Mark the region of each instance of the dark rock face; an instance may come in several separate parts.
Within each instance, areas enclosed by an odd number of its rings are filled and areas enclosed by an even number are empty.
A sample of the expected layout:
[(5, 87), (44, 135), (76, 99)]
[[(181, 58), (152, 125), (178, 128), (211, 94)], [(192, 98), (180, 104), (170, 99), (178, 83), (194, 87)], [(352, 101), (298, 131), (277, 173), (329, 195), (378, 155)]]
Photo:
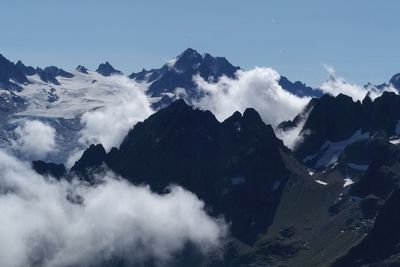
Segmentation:
[[(222, 76), (226, 76), (233, 79), (236, 78), (235, 74), (240, 68), (231, 64), (225, 57), (214, 57), (207, 53), (203, 55), (199, 54), (196, 50), (189, 48), (174, 59), (163, 66), (159, 69), (143, 70), (137, 73), (132, 73), (129, 77), (139, 82), (152, 82), (147, 93), (154, 97), (161, 97), (163, 98), (156, 108), (160, 107), (164, 107), (173, 102), (175, 98), (166, 97), (165, 93), (174, 93), (175, 88), (184, 88), (187, 95), (187, 99), (196, 99), (203, 95), (197, 90), (196, 85), (193, 81), (193, 76), (199, 74), (204, 80), (216, 82)], [(301, 96), (322, 96), (321, 91), (312, 88), (299, 81), (293, 82), (283, 76), (279, 79), (279, 83), (283, 88), (296, 95)]]
[(358, 178), (356, 183), (351, 186), (350, 191), (350, 195), (362, 198), (366, 198), (372, 195), (383, 200), (387, 198), (394, 189), (400, 187), (400, 167), (398, 164), (400, 157), (400, 148), (390, 143), (386, 137), (382, 136), (375, 137), (358, 141), (348, 145), (342, 154), (339, 160), (339, 165), (346, 165), (350, 163), (355, 163), (366, 167)]
[(27, 84), (28, 80), (22, 71), (12, 62), (7, 59), (2, 55), (0, 53), (0, 88), (9, 89), (20, 89), (20, 86), (17, 84)]
[(88, 74), (88, 69), (85, 67), (81, 65), (78, 65), (76, 69), (78, 71), (85, 74)]
[(36, 74), (36, 72), (35, 68), (31, 66), (27, 66), (25, 65), (19, 60), (16, 64), (16, 66), (24, 75), (29, 76)]
[(302, 97), (304, 96), (315, 97), (321, 97), (323, 94), (321, 90), (315, 89), (310, 87), (303, 83), (299, 81), (293, 82), (284, 76), (280, 76), (282, 77), (279, 80), (279, 84), (281, 87), (295, 95)]
[(396, 190), (389, 197), (382, 208), (376, 219), (372, 229), (361, 243), (350, 250), (349, 253), (337, 261), (333, 266), (399, 266), (400, 262), (398, 257), (391, 258), (392, 255), (399, 255), (400, 251), (398, 245), (400, 241), (400, 212), (399, 208), (400, 202), (400, 190)]
[[(314, 100), (313, 108), (308, 117), (303, 128), (302, 132), (305, 136), (303, 143), (299, 146), (295, 152), (299, 158), (303, 158), (314, 153), (319, 150), (325, 141), (330, 141), (335, 142), (344, 140), (352, 136), (358, 130), (364, 133), (384, 132), (389, 136), (396, 135), (396, 126), (400, 118), (400, 96), (391, 92), (386, 92), (373, 101), (368, 96), (361, 102), (355, 102), (349, 97), (341, 94), (336, 97), (325, 95), (318, 99)], [(290, 122), (286, 122), (283, 126), (291, 125)]]
[(287, 131), (299, 126), (302, 121), (308, 118), (308, 115), (312, 110), (314, 106), (318, 101), (318, 99), (316, 98), (312, 98), (310, 101), (302, 111), (292, 120), (284, 121), (280, 123), (277, 127), (277, 129), (285, 131)]
[(96, 72), (102, 75), (107, 77), (113, 75), (122, 75), (122, 72), (118, 70), (116, 70), (107, 60), (107, 62), (100, 64), (97, 69)]
[(49, 163), (39, 160), (37, 161), (33, 161), (32, 164), (33, 169), (38, 173), (38, 174), (51, 176), (58, 179), (63, 178), (61, 177), (66, 177), (67, 173), (64, 165), (62, 164)]
[(74, 75), (61, 69), (54, 66), (50, 66), (43, 69), (39, 68), (36, 68), (36, 72), (39, 76), (42, 81), (52, 83), (58, 85), (59, 85), (59, 83), (57, 79), (58, 76), (66, 78), (72, 78), (75, 76)]
[(232, 222), (232, 233), (244, 242), (253, 242), (258, 234), (265, 231), (272, 220), (283, 187), (290, 173), (282, 160), (282, 153), (289, 153), (280, 140), (276, 138), (271, 127), (263, 123), (258, 113), (252, 109), (247, 109), (242, 116), (238, 111), (221, 124), (209, 111), (194, 110), (183, 101), (179, 100), (151, 116), (142, 123), (138, 123), (125, 138), (119, 149), (113, 148), (105, 158), (105, 150), (99, 146), (91, 146), (73, 168), (72, 171), (81, 171), (104, 162), (115, 172), (136, 184), (147, 183), (154, 191), (163, 192), (171, 184), (178, 184), (193, 192), (200, 198), (204, 200), (214, 215), (224, 214), (228, 220)]
[(189, 95), (193, 97), (197, 95), (196, 87), (193, 81), (193, 76), (198, 74), (203, 78), (207, 80), (215, 80), (223, 75), (233, 78), (235, 73), (239, 68), (232, 65), (224, 57), (213, 57), (209, 54), (202, 55), (193, 49), (188, 48), (171, 62), (166, 64), (161, 69), (143, 70), (138, 73), (133, 73), (129, 76), (130, 78), (140, 82), (144, 81), (153, 82), (150, 86), (148, 92), (152, 97), (160, 96), (164, 93), (168, 92), (172, 93), (177, 87), (184, 88)]
[(81, 176), (85, 179), (89, 179), (91, 181), (88, 182), (94, 182), (93, 180), (89, 178), (91, 174), (105, 162), (106, 156), (107, 154), (104, 148), (101, 144), (94, 145), (92, 144), (83, 154), (81, 158), (77, 161), (71, 169), (71, 173), (75, 173)]
[[(325, 169), (310, 176), (307, 171), (275, 135), (271, 127), (264, 124), (259, 115), (254, 109), (247, 109), (243, 114), (236, 112), (223, 122), (219, 122), (212, 113), (193, 109), (182, 100), (177, 101), (155, 113), (143, 122), (137, 124), (127, 135), (119, 148), (113, 148), (108, 154), (101, 145), (91, 145), (70, 171), (93, 184), (93, 173), (106, 167), (135, 184), (147, 184), (158, 193), (165, 192), (170, 184), (177, 184), (194, 193), (205, 202), (207, 211), (214, 216), (223, 215), (231, 225), (230, 229), (233, 237), (232, 254), (226, 257), (226, 266), (329, 266), (343, 256), (338, 262), (344, 264), (336, 266), (358, 266), (359, 259), (372, 248), (374, 243), (386, 242), (378, 236), (387, 237), (386, 228), (391, 229), (398, 224), (396, 210), (384, 206), (392, 205), (393, 191), (400, 187), (400, 147), (389, 142), (388, 135), (395, 131), (396, 116), (388, 120), (372, 119), (382, 112), (389, 112), (384, 105), (395, 106), (397, 102), (389, 93), (374, 101), (368, 98), (362, 102), (355, 102), (343, 95), (337, 97), (327, 96), (312, 100), (308, 107), (310, 128), (315, 129), (318, 134), (330, 136), (333, 140), (338, 140), (360, 128), (364, 131), (380, 130), (378, 134), (347, 146), (338, 161), (337, 167)], [(400, 242), (400, 236), (395, 232), (384, 249), (371, 257), (361, 258), (363, 263), (386, 262), (390, 258), (400, 254), (395, 245)], [(348, 163), (368, 165), (368, 169), (358, 173), (354, 178), (355, 183), (344, 188), (344, 179), (354, 174), (347, 169)], [(296, 120), (282, 127), (294, 127)], [(340, 106), (332, 111), (332, 102)], [(245, 250), (241, 249), (243, 242), (247, 245)]]
[(358, 141), (351, 144), (346, 147), (339, 161), (349, 163), (357, 163), (367, 165), (374, 163), (391, 165), (399, 160), (399, 153), (400, 151), (398, 147), (390, 143), (386, 137), (382, 136), (377, 136), (375, 137)]
[(19, 61), (15, 64), (15, 68), (19, 70), (25, 77), (27, 83), (26, 75), (27, 76), (31, 76), (36, 74), (39, 75), (40, 79), (45, 82), (53, 83), (54, 84), (59, 85), (59, 83), (56, 77), (72, 78), (75, 76), (74, 75), (64, 70), (54, 66), (45, 67), (44, 69), (38, 67), (36, 68), (32, 68), (34, 67), (24, 65), (21, 61)]
[(310, 133), (296, 152), (301, 157), (306, 155), (309, 151), (313, 151), (322, 146), (322, 145), (326, 140), (335, 141), (339, 141), (349, 137), (356, 131), (358, 130), (360, 125), (359, 120), (359, 116), (361, 109), (361, 105), (359, 102), (355, 102), (349, 97), (341, 94), (336, 97), (333, 97), (329, 95), (324, 95), (318, 100), (316, 102), (304, 125), (303, 132), (310, 132)]
[(373, 162), (369, 167), (369, 168), (365, 175), (360, 178), (360, 181), (355, 184), (351, 189), (351, 193), (356, 196), (362, 197), (366, 197), (371, 194), (372, 194), (380, 198), (384, 199), (392, 192), (394, 188), (399, 188), (400, 184), (399, 169), (398, 167), (393, 169), (393, 167), (377, 162)]

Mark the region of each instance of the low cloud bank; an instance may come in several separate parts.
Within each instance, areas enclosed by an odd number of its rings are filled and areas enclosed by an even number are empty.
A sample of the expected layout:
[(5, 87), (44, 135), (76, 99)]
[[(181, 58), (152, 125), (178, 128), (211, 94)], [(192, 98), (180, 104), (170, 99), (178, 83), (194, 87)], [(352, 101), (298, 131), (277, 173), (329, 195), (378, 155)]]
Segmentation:
[(160, 196), (150, 191), (148, 187), (134, 186), (110, 173), (97, 177), (104, 182), (95, 186), (89, 186), (75, 180), (74, 182), (58, 181), (43, 177), (33, 172), (29, 164), (20, 161), (0, 150), (0, 239), (7, 242), (0, 242), (0, 266), (14, 267), (29, 266), (61, 267), (68, 266), (98, 266), (103, 262), (118, 259), (137, 264), (149, 259), (153, 259), (161, 263), (167, 262), (189, 242), (201, 249), (204, 253), (218, 249), (227, 229), (223, 221), (211, 218), (204, 212), (204, 204), (193, 194), (177, 186), (171, 188), (169, 193)]
[(309, 101), (311, 97), (298, 97), (283, 89), (279, 84), (280, 75), (274, 70), (270, 68), (256, 68), (246, 71), (239, 70), (236, 74), (236, 79), (231, 79), (227, 77), (222, 77), (215, 83), (205, 80), (199, 76), (194, 76), (194, 80), (199, 90), (206, 95), (193, 105), (201, 109), (209, 110), (214, 113), (219, 120), (224, 120), (236, 111), (243, 112), (247, 107), (255, 108), (260, 114), (265, 123), (277, 126), (280, 122), (291, 119), (301, 112), (301, 111)]

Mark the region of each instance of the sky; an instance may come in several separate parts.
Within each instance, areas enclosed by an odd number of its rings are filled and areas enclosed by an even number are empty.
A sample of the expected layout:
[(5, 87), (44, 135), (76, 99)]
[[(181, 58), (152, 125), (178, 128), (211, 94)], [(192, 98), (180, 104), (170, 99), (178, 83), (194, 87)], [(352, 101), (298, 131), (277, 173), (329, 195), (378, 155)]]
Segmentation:
[(0, 19), (0, 53), (13, 61), (20, 59), (27, 65), (40, 66), (56, 65), (70, 71), (80, 64), (95, 70), (98, 64), (107, 60), (116, 68), (127, 74), (146, 68), (158, 68), (166, 61), (181, 53), (184, 49), (191, 47), (202, 53), (208, 52), (215, 56), (224, 56), (232, 63), (246, 69), (261, 66), (271, 67), (293, 80), (301, 80), (312, 86), (319, 86), (328, 77), (323, 64), (331, 66), (342, 76), (350, 81), (363, 84), (367, 82), (378, 84), (388, 81), (393, 74), (400, 72), (400, 54), (399, 49), (400, 37), (397, 18), (400, 2), (395, 0), (376, 1), (352, 0), (321, 1), (317, 0), (255, 0), (247, 1), (225, 0), (203, 0), (199, 1), (179, 0), (146, 0), (140, 1), (116, 0), (112, 1), (92, 0), (41, 0), (33, 1), (11, 0), (0, 0), (2, 12)]

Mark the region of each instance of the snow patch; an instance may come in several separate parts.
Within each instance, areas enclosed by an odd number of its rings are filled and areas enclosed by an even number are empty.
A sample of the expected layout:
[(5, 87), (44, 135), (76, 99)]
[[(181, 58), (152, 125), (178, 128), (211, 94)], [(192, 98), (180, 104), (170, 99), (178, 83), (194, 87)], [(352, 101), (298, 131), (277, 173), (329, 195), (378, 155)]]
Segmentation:
[(162, 93), (161, 94), (161, 95), (166, 96), (171, 99), (175, 97), (175, 94), (174, 93), (164, 92)]
[(320, 180), (314, 180), (316, 183), (326, 186), (328, 183)]
[(400, 144), (400, 138), (396, 139), (394, 139), (389, 141), (390, 143), (395, 145)]
[[(361, 140), (369, 138), (370, 134), (369, 132), (364, 133), (363, 134), (359, 128), (350, 138), (338, 142), (326, 141), (321, 147), (319, 151), (313, 158), (317, 156), (319, 158), (315, 165), (316, 169), (329, 166), (335, 163), (346, 147), (346, 146), (355, 142)], [(303, 161), (305, 161), (306, 157)]]
[(167, 61), (166, 65), (170, 68), (174, 66), (178, 59), (178, 57), (176, 57), (172, 59), (168, 61)]
[(350, 178), (346, 178), (345, 177), (344, 182), (343, 188), (344, 188), (353, 184), (354, 183)]

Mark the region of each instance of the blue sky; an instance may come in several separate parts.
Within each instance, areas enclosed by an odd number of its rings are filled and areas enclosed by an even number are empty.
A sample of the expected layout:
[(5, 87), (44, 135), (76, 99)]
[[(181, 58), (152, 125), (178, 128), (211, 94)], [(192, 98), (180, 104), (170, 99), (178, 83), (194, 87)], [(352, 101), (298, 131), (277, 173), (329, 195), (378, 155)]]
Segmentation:
[(316, 0), (279, 0), (274, 1), (264, 0), (239, 1), (233, 0), (204, 0), (198, 1), (180, 0), (112, 1), (90, 0), (40, 0), (34, 1), (0, 0), (2, 12), (0, 19), (0, 52), (13, 61), (21, 59), (25, 64), (39, 66), (56, 65), (69, 70), (81, 64), (93, 70), (101, 62), (108, 60), (116, 67), (129, 74), (142, 68), (158, 67), (188, 47), (227, 58), (234, 64), (246, 69), (256, 66), (270, 66), (292, 79), (302, 80), (315, 87), (328, 76), (321, 64), (325, 63), (334, 67), (339, 75), (351, 81), (362, 83), (369, 81), (375, 83), (385, 82), (395, 73), (400, 72), (400, 40), (398, 16), (400, 1), (392, 0), (379, 1), (345, 0), (326, 1)]

